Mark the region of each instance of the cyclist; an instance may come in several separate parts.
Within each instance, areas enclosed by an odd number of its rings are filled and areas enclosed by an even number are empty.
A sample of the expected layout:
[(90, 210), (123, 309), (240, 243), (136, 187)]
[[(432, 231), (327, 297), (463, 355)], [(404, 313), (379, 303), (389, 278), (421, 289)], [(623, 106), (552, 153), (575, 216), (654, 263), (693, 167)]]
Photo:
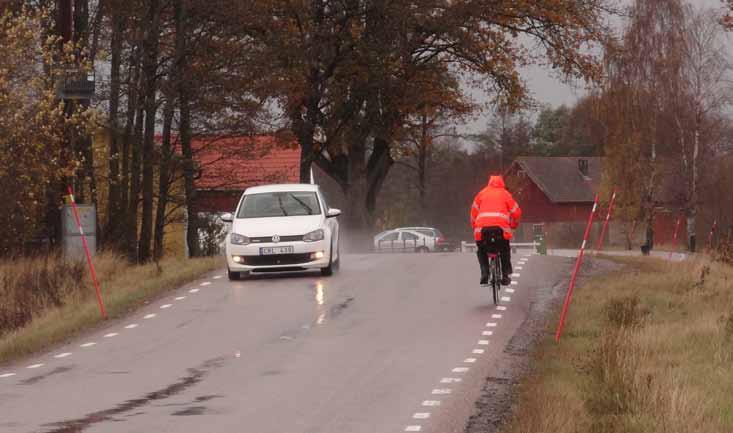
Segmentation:
[(477, 254), (481, 272), (480, 285), (488, 284), (489, 270), (488, 245), (484, 242), (491, 230), (502, 229), (504, 238), (497, 244), (502, 266), (502, 285), (509, 285), (511, 281), (510, 275), (512, 271), (510, 247), (510, 241), (513, 235), (512, 230), (518, 227), (521, 217), (521, 209), (510, 193), (506, 189), (502, 176), (491, 175), (488, 186), (478, 193), (475, 198), (470, 212), (472, 225), (474, 230), (474, 237), (477, 243)]

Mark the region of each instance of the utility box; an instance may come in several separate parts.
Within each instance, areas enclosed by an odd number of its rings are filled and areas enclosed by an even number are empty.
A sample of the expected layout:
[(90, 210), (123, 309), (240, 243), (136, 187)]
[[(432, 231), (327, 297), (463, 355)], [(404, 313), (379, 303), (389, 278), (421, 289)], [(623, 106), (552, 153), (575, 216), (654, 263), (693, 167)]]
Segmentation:
[(541, 255), (547, 255), (547, 245), (546, 240), (544, 234), (536, 234), (535, 237), (536, 248), (536, 252), (540, 254)]
[[(63, 240), (62, 244), (64, 256), (71, 259), (85, 259), (85, 253), (81, 234), (75, 218), (73, 209), (71, 205), (64, 205), (62, 209), (62, 224), (63, 230), (62, 234)], [(96, 208), (92, 205), (77, 205), (80, 221), (91, 255), (95, 254), (97, 244), (96, 239)]]

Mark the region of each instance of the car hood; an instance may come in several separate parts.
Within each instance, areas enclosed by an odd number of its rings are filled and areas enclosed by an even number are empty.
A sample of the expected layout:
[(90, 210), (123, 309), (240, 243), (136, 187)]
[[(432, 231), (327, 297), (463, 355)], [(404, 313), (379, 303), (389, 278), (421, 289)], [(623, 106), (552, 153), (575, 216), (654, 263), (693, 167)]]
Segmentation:
[(313, 216), (301, 216), (287, 217), (265, 218), (235, 219), (232, 225), (232, 232), (251, 237), (263, 237), (276, 235), (281, 236), (295, 236), (304, 235), (322, 227), (322, 215), (315, 215)]

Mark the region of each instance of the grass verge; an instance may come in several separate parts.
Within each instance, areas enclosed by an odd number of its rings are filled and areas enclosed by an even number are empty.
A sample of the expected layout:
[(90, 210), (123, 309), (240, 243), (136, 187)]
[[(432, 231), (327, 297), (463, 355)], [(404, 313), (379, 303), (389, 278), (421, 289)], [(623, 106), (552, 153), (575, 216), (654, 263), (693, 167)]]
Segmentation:
[(556, 345), (550, 332), (533, 356), (534, 371), (520, 385), (519, 398), (512, 418), (503, 433), (704, 433), (733, 432), (733, 267), (704, 260), (673, 264), (653, 259), (613, 258), (625, 264), (621, 271), (593, 278), (583, 284), (575, 293), (563, 339)]
[[(93, 288), (85, 264), (64, 262), (57, 258), (48, 257), (35, 259), (26, 259), (0, 264), (0, 360), (1, 364), (35, 352), (64, 341), (102, 322)], [(157, 265), (153, 263), (142, 266), (130, 266), (124, 258), (106, 253), (95, 256), (95, 265), (102, 289), (105, 306), (110, 318), (119, 318), (141, 306), (145, 301), (197, 278), (221, 265), (221, 257), (196, 259), (166, 258)]]

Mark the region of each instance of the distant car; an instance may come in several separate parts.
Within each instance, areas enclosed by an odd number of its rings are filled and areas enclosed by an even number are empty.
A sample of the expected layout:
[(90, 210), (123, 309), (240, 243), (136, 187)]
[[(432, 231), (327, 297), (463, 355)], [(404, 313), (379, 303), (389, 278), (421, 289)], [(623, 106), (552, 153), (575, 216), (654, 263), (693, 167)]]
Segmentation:
[(382, 232), (374, 237), (374, 250), (380, 252), (433, 252), (445, 250), (448, 245), (443, 235), (438, 229), (429, 227), (403, 227)]
[(223, 221), (232, 223), (225, 245), (229, 280), (238, 280), (252, 272), (283, 272), (319, 269), (324, 276), (330, 276), (338, 266), (340, 258), (338, 217), (342, 211), (328, 208), (318, 185), (294, 184), (290, 185), (272, 185), (249, 188), (243, 194), (234, 214), (226, 214), (221, 217)]

